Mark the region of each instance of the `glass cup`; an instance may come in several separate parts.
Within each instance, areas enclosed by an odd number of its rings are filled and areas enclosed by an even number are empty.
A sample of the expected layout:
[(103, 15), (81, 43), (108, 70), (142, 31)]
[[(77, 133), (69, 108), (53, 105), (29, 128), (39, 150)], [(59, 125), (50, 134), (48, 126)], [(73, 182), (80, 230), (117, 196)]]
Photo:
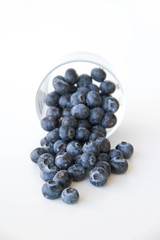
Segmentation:
[[(40, 85), (37, 92), (36, 97), (36, 106), (37, 114), (40, 120), (45, 116), (48, 107), (45, 103), (45, 99), (47, 94), (50, 92), (54, 91), (54, 88), (52, 84), (53, 78), (58, 75), (60, 75), (64, 76), (65, 72), (68, 68), (74, 68), (78, 74), (78, 75), (85, 74), (83, 73), (90, 75), (92, 69), (97, 67), (102, 68), (105, 70), (107, 75), (106, 80), (109, 80), (115, 83), (116, 87), (115, 93), (111, 94), (111, 95), (116, 98), (119, 102), (120, 106), (118, 110), (115, 114), (117, 118), (117, 122), (115, 126), (111, 128), (106, 129), (107, 131), (107, 137), (111, 136), (118, 128), (119, 127), (124, 115), (125, 109), (125, 101), (124, 92), (122, 86), (120, 82), (113, 71), (111, 66), (106, 60), (99, 56), (95, 55), (91, 53), (81, 52), (76, 52), (78, 53), (73, 53), (65, 56), (55, 63), (53, 69), (45, 76)], [(98, 85), (101, 84), (97, 82), (93, 80), (94, 84)]]

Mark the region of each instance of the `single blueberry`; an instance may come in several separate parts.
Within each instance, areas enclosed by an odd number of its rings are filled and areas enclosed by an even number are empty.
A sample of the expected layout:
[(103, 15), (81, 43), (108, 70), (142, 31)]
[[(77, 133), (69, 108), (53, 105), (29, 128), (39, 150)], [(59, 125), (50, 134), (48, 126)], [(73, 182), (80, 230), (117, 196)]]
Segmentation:
[(52, 142), (50, 143), (55, 143), (56, 141), (60, 139), (59, 132), (59, 128), (55, 128), (55, 129), (49, 132), (46, 137), (47, 141)]
[(48, 141), (47, 141), (43, 144), (43, 148), (47, 151), (46, 152), (53, 154), (54, 154), (54, 152), (53, 143)]
[(133, 146), (129, 143), (125, 142), (122, 142), (116, 146), (116, 150), (117, 149), (122, 152), (124, 158), (127, 159), (131, 157), (134, 151), (134, 150)]
[(77, 92), (78, 92), (86, 96), (89, 91), (90, 90), (86, 87), (79, 87), (78, 89), (77, 87)]
[(73, 181), (80, 181), (84, 180), (87, 174), (87, 173), (86, 169), (81, 165), (79, 164), (75, 164), (73, 165), (68, 168), (68, 171), (71, 175), (73, 179)]
[(113, 157), (115, 158), (111, 158), (109, 161), (109, 163), (111, 167), (111, 172), (115, 174), (121, 174), (126, 172), (128, 168), (128, 163), (124, 158), (120, 157)]
[(100, 137), (96, 139), (96, 143), (97, 143), (100, 149), (100, 152), (103, 153), (108, 153), (110, 149), (110, 145), (111, 147), (110, 142), (107, 138), (103, 137)]
[(48, 116), (44, 117), (41, 121), (41, 125), (43, 129), (47, 131), (51, 131), (56, 128), (57, 128), (59, 123), (58, 122), (58, 121), (55, 117), (51, 116)]
[(45, 99), (45, 103), (49, 106), (57, 106), (58, 104), (59, 98), (60, 96), (57, 92), (53, 91), (54, 92), (50, 92), (49, 95), (48, 93)]
[(101, 123), (102, 118), (104, 114), (104, 110), (103, 109), (99, 107), (96, 107), (92, 109), (91, 108), (90, 113), (89, 120), (91, 124), (96, 125)]
[(66, 72), (65, 73), (65, 80), (68, 84), (73, 85), (78, 81), (78, 76), (75, 70), (71, 68), (69, 70), (68, 68)]
[(64, 170), (68, 169), (69, 166), (73, 164), (73, 161), (74, 163), (73, 157), (70, 153), (66, 152), (59, 152), (56, 156), (55, 161), (55, 165), (60, 169)]
[(82, 127), (78, 127), (76, 130), (75, 139), (82, 141), (87, 141), (88, 140), (90, 135), (90, 131), (86, 128)]
[(104, 117), (102, 119), (102, 123), (101, 123), (103, 127), (107, 128), (111, 128), (111, 127), (115, 126), (116, 122), (117, 124), (117, 119), (115, 115), (112, 113), (105, 113)]
[(89, 87), (90, 92), (91, 91), (95, 91), (99, 92), (99, 87), (98, 86), (94, 84), (90, 84)]
[(71, 101), (71, 94), (64, 94), (66, 95), (62, 95), (59, 99), (59, 104), (63, 109), (67, 108), (71, 108), (72, 106), (70, 99)]
[(100, 167), (94, 167), (89, 173), (89, 179), (91, 183), (95, 186), (99, 186), (98, 187), (102, 186), (107, 182), (108, 178), (108, 174), (106, 170), (104, 168)]
[(89, 91), (86, 97), (86, 102), (88, 106), (92, 108), (96, 107), (100, 107), (102, 103), (102, 100), (100, 94), (96, 91)]
[(96, 141), (97, 138), (101, 137), (105, 137), (105, 134), (101, 131), (96, 131), (92, 133), (91, 132), (89, 139), (89, 141)]
[(45, 153), (43, 154), (38, 158), (38, 162), (37, 162), (40, 169), (44, 169), (45, 167), (50, 166), (51, 169), (54, 165), (54, 161), (55, 159), (53, 155), (54, 154), (46, 153)]
[(101, 125), (96, 125), (92, 127), (91, 131), (92, 133), (101, 132), (106, 136), (107, 133), (105, 128)]
[(71, 108), (65, 108), (67, 109), (63, 109), (62, 113), (62, 117), (67, 116), (71, 116)]
[(105, 112), (114, 113), (118, 110), (119, 106), (119, 102), (117, 101), (118, 100), (112, 97), (108, 97), (104, 99), (103, 98), (102, 107), (103, 108)]
[(105, 161), (98, 161), (95, 166), (96, 167), (101, 167), (105, 169), (107, 172), (109, 177), (111, 173), (111, 167), (109, 163)]
[(70, 186), (72, 182), (72, 178), (70, 173), (66, 170), (61, 170), (59, 171), (58, 171), (55, 175), (53, 179), (53, 181), (58, 182), (62, 185), (63, 189)]
[(46, 115), (49, 116), (53, 116), (55, 118), (59, 119), (61, 116), (61, 110), (57, 107), (52, 107), (54, 106), (50, 107), (47, 109)]
[(44, 138), (40, 140), (40, 144), (43, 148), (43, 144), (44, 145), (49, 142), (45, 136)]
[(91, 75), (92, 79), (94, 79), (96, 81), (100, 82), (104, 81), (105, 77), (106, 79), (106, 74), (104, 70), (100, 68), (94, 68), (93, 70), (92, 68)]
[(38, 159), (42, 154), (46, 153), (46, 150), (43, 148), (37, 148), (35, 149), (31, 152), (30, 157), (33, 162), (37, 163)]
[(92, 80), (90, 76), (86, 74), (83, 74), (79, 76), (78, 86), (81, 87), (87, 87), (87, 89), (92, 82)]
[(78, 155), (82, 154), (82, 145), (77, 141), (72, 141), (68, 143), (66, 150), (67, 152), (74, 156), (78, 156)]
[(83, 127), (88, 129), (89, 130), (90, 130), (92, 126), (90, 122), (88, 120), (84, 119), (82, 120), (78, 120), (78, 127)]
[(70, 188), (72, 187), (68, 188), (67, 188), (62, 191), (61, 196), (62, 201), (63, 201), (68, 204), (73, 204), (77, 203), (79, 199), (79, 195), (78, 191), (74, 188)]
[(58, 182), (53, 181), (49, 181), (43, 185), (42, 188), (42, 192), (43, 196), (49, 199), (56, 199), (60, 197), (61, 195), (61, 193), (63, 189), (60, 183)]
[(59, 130), (59, 134), (62, 140), (67, 141), (69, 141), (73, 139), (75, 135), (75, 131), (73, 127), (69, 127), (61, 126)]
[(68, 93), (72, 93), (74, 89), (74, 91), (75, 91), (74, 87), (70, 86), (68, 83), (63, 80), (55, 78), (53, 81), (53, 85), (55, 89), (55, 91), (61, 95), (68, 94)]
[(109, 156), (112, 160), (112, 158), (117, 157), (123, 158), (122, 152), (117, 149), (111, 149), (109, 152)]
[(41, 170), (40, 175), (40, 176), (44, 181), (48, 181), (53, 180), (54, 177), (57, 172), (59, 171), (57, 167), (55, 166), (54, 166), (51, 168), (48, 164), (48, 166)]
[(95, 153), (94, 153), (90, 151), (91, 152), (84, 152), (81, 156), (81, 165), (86, 168), (92, 168), (96, 163), (96, 158)]
[(74, 163), (77, 164), (81, 165), (81, 155), (77, 155), (79, 156), (74, 157)]
[(73, 116), (79, 119), (85, 119), (89, 117), (89, 108), (83, 104), (79, 104), (74, 106), (73, 106), (71, 110), (71, 112), (72, 116)]
[(78, 104), (85, 103), (85, 95), (81, 93), (77, 92), (76, 92), (72, 94), (71, 97), (71, 105), (74, 106)]
[(97, 156), (97, 161), (103, 161), (108, 162), (110, 159), (110, 157), (108, 153), (100, 153), (98, 157)]
[(77, 126), (77, 119), (73, 116), (66, 116), (62, 118), (62, 124), (61, 122), (62, 126), (67, 127), (71, 127), (76, 128)]
[(99, 145), (95, 142), (92, 142), (90, 141), (84, 144), (82, 149), (84, 153), (85, 152), (93, 152), (97, 157), (99, 155), (100, 151)]
[(108, 94), (108, 95), (113, 93), (115, 91), (116, 87), (114, 83), (110, 81), (105, 81), (100, 84), (100, 89), (103, 94)]
[(64, 152), (66, 149), (67, 143), (62, 140), (57, 140), (54, 144), (54, 151), (55, 153)]

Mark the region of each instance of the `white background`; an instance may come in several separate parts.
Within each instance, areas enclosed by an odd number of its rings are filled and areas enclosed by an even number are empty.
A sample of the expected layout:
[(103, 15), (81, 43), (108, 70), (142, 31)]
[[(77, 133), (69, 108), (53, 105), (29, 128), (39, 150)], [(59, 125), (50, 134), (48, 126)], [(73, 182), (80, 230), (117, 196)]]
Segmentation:
[[(160, 234), (160, 130), (160, 1), (108, 0), (55, 1), (51, 0), (1, 1), (0, 6), (0, 133), (0, 240), (65, 240), (81, 239), (138, 240), (160, 240)], [(129, 162), (129, 169), (126, 174), (119, 176), (112, 175), (106, 186), (102, 188), (93, 187), (87, 180), (72, 186), (76, 186), (81, 196), (78, 204), (69, 206), (61, 202), (61, 200), (49, 201), (42, 196), (41, 191), (42, 181), (39, 176), (39, 171), (36, 165), (30, 161), (29, 155), (32, 149), (39, 146), (39, 140), (46, 134), (41, 128), (35, 111), (35, 99), (36, 91), (42, 79), (53, 67), (54, 61), (68, 53), (77, 51), (84, 51), (96, 53), (107, 59), (117, 71), (117, 75), (123, 85), (127, 100), (127, 107), (124, 119), (119, 129), (110, 139), (113, 147), (123, 139), (134, 144), (135, 154)]]

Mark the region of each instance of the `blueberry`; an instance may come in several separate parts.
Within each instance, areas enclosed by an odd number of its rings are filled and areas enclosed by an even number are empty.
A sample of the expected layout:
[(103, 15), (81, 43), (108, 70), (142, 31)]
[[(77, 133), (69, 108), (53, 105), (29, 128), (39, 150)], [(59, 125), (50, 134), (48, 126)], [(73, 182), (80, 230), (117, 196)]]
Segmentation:
[(49, 131), (50, 131), (58, 127), (58, 123), (59, 124), (57, 119), (55, 117), (51, 116), (48, 116), (44, 117), (41, 121), (41, 125), (44, 130)]
[(81, 155), (79, 155), (74, 158), (74, 163), (77, 164), (81, 165)]
[(92, 80), (90, 76), (86, 74), (83, 74), (79, 76), (78, 86), (81, 87), (87, 87), (87, 89), (92, 82)]
[(60, 139), (59, 132), (59, 128), (55, 128), (55, 129), (49, 132), (46, 137), (47, 141), (52, 142), (50, 143), (55, 143), (56, 141)]
[(68, 188), (67, 188), (62, 191), (61, 196), (62, 201), (63, 201), (68, 204), (73, 204), (77, 203), (79, 199), (79, 195), (78, 191), (74, 188), (70, 188), (72, 187)]
[(97, 158), (97, 161), (103, 161), (108, 162), (110, 159), (110, 157), (108, 153), (100, 153)]
[(71, 98), (71, 94), (64, 94), (66, 95), (62, 95), (59, 99), (59, 104), (63, 109), (66, 108), (71, 108), (72, 106), (70, 99)]
[(89, 141), (96, 141), (97, 138), (101, 137), (105, 137), (105, 134), (101, 131), (98, 131), (91, 133), (89, 139)]
[(83, 104), (80, 104), (73, 106), (71, 110), (71, 114), (75, 117), (79, 119), (85, 119), (89, 117), (89, 108)]
[(68, 84), (73, 85), (78, 81), (78, 76), (75, 70), (71, 68), (69, 70), (68, 68), (66, 72), (65, 73), (65, 80)]
[(77, 156), (81, 154), (82, 154), (82, 145), (77, 141), (72, 141), (70, 142), (69, 142), (66, 149), (68, 153), (72, 154), (73, 156)]
[(73, 164), (73, 161), (74, 163), (73, 157), (70, 153), (66, 152), (59, 152), (56, 156), (55, 161), (55, 165), (60, 169), (64, 170), (68, 169), (69, 166)]
[(116, 149), (111, 149), (109, 152), (109, 156), (111, 159), (115, 157), (118, 157), (123, 158), (122, 152)]
[(57, 140), (54, 144), (54, 151), (55, 153), (64, 152), (66, 149), (67, 144), (62, 140)]
[(61, 193), (63, 189), (60, 183), (58, 182), (53, 181), (49, 181), (43, 185), (42, 188), (42, 192), (43, 196), (49, 199), (56, 199), (60, 197), (61, 195)]
[(72, 178), (70, 174), (67, 170), (61, 170), (57, 172), (53, 179), (53, 181), (58, 182), (62, 185), (63, 189), (70, 186), (72, 182)]
[(102, 108), (98, 107), (91, 109), (90, 112), (89, 120), (91, 124), (96, 125), (101, 123), (102, 118), (104, 114), (104, 110)]
[(53, 116), (55, 118), (59, 119), (61, 116), (61, 110), (57, 107), (52, 107), (54, 106), (50, 107), (47, 109), (46, 115), (49, 116)]
[(31, 152), (30, 157), (33, 162), (37, 163), (38, 159), (42, 154), (46, 153), (46, 150), (43, 148), (37, 148), (35, 149)]
[(62, 126), (67, 127), (71, 127), (76, 128), (77, 126), (77, 119), (73, 116), (66, 116), (62, 118), (62, 124), (61, 122)]
[(44, 169), (45, 167), (50, 166), (51, 169), (54, 165), (54, 159), (55, 159), (53, 155), (54, 154), (46, 153), (45, 153), (43, 154), (38, 158), (38, 162), (37, 162), (40, 169)]
[(109, 163), (105, 161), (98, 161), (95, 166), (96, 167), (101, 167), (107, 171), (108, 175), (109, 177), (111, 173), (111, 167)]
[(101, 132), (106, 136), (107, 133), (105, 128), (101, 125), (96, 125), (92, 127), (91, 131), (92, 133)]
[(55, 89), (55, 91), (61, 95), (67, 94), (72, 92), (73, 90), (72, 86), (71, 86), (66, 82), (63, 80), (55, 78), (53, 81), (53, 85)]
[(110, 148), (110, 142), (107, 138), (101, 137), (100, 137), (96, 139), (96, 143), (97, 143), (100, 149), (101, 154), (102, 153), (106, 153), (109, 152)]
[(45, 103), (49, 106), (57, 106), (58, 104), (59, 98), (60, 96), (57, 92), (53, 91), (54, 92), (50, 92), (49, 95), (48, 93), (45, 99)]
[(83, 145), (83, 149), (82, 147), (83, 152), (92, 152), (97, 156), (98, 156), (100, 151), (99, 146), (96, 142), (92, 142), (90, 141), (86, 143)]
[(125, 142), (122, 142), (116, 146), (116, 150), (117, 149), (122, 152), (124, 158), (127, 159), (131, 157), (134, 151), (134, 150), (133, 146), (129, 143)]
[(102, 103), (102, 100), (99, 93), (95, 91), (89, 91), (86, 97), (86, 102), (88, 106), (92, 108), (96, 107), (100, 107)]
[(75, 135), (75, 131), (74, 128), (70, 127), (61, 126), (59, 130), (59, 134), (62, 140), (67, 141), (72, 140), (73, 139)]
[(71, 116), (71, 108), (65, 108), (67, 109), (63, 109), (62, 113), (62, 117), (67, 116)]
[(77, 87), (77, 92), (78, 92), (86, 96), (89, 91), (90, 90), (86, 87), (79, 87), (78, 89)]
[(115, 115), (112, 113), (105, 113), (105, 114), (102, 120), (102, 123), (101, 123), (103, 127), (107, 128), (111, 128), (111, 127), (115, 126), (116, 122), (117, 124), (117, 119)]
[(115, 158), (111, 158), (109, 161), (109, 163), (111, 167), (111, 172), (115, 174), (121, 174), (127, 171), (128, 167), (128, 163), (124, 158), (120, 157), (113, 157)]
[(81, 165), (79, 164), (75, 164), (73, 165), (68, 168), (68, 171), (71, 175), (73, 179), (73, 181), (80, 181), (84, 180), (87, 174), (87, 173), (86, 169)]
[(116, 87), (114, 83), (110, 81), (105, 81), (100, 84), (100, 89), (103, 94), (108, 94), (108, 95), (113, 93), (114, 92)]
[(74, 106), (81, 103), (85, 103), (85, 95), (81, 93), (77, 92), (76, 92), (72, 94), (71, 97), (71, 105)]
[(47, 167), (41, 170), (40, 175), (40, 176), (44, 181), (48, 181), (53, 180), (53, 178), (58, 171), (59, 171), (57, 167), (55, 166), (54, 165), (51, 169), (50, 166), (47, 166)]
[(44, 145), (49, 142), (45, 136), (44, 138), (40, 140), (40, 144), (43, 148), (43, 144)]
[(43, 148), (47, 151), (46, 152), (53, 154), (54, 154), (54, 152), (53, 143), (48, 141), (47, 141), (43, 144)]
[(100, 68), (94, 68), (93, 70), (92, 68), (91, 75), (92, 79), (94, 79), (96, 81), (100, 82), (104, 81), (105, 77), (106, 79), (106, 74), (104, 70)]
[(108, 178), (108, 174), (106, 170), (104, 168), (100, 167), (96, 167), (92, 169), (89, 173), (89, 179), (91, 183), (95, 186), (99, 186), (98, 187), (102, 186), (107, 182)]
[(88, 140), (90, 135), (90, 131), (86, 128), (82, 127), (78, 127), (76, 130), (75, 138), (78, 140), (83, 141), (84, 141)]
[(99, 92), (99, 87), (98, 86), (94, 84), (90, 84), (89, 87), (90, 92), (91, 91), (95, 91)]
[(89, 130), (90, 130), (92, 126), (90, 122), (88, 120), (84, 119), (85, 120), (78, 120), (78, 127), (83, 127), (88, 129)]
[(108, 97), (104, 99), (103, 98), (102, 108), (103, 108), (105, 112), (114, 113), (118, 110), (119, 106), (119, 102), (117, 101), (118, 100), (112, 97)]
[(84, 152), (81, 156), (81, 165), (86, 168), (91, 168), (95, 165), (96, 161), (96, 157), (94, 153), (90, 151), (91, 152)]

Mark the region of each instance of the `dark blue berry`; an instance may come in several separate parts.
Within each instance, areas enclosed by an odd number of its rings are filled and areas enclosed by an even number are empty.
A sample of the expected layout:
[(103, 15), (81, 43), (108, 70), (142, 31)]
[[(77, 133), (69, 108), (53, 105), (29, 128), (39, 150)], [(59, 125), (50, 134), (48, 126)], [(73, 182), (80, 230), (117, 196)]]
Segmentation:
[(48, 165), (51, 169), (54, 165), (54, 159), (55, 159), (53, 155), (54, 154), (47, 153), (42, 154), (38, 159), (38, 162), (37, 162), (40, 169), (43, 169), (47, 167)]
[(114, 113), (118, 110), (119, 106), (119, 102), (117, 101), (118, 100), (112, 97), (108, 97), (104, 99), (103, 98), (102, 108), (103, 108), (105, 112)]
[(90, 131), (86, 128), (82, 127), (78, 127), (76, 130), (75, 138), (78, 140), (83, 141), (87, 141), (88, 140), (90, 135)]
[(96, 163), (96, 157), (94, 153), (90, 151), (91, 152), (84, 152), (81, 156), (81, 165), (86, 168), (92, 168)]
[(91, 75), (92, 79), (94, 79), (96, 81), (100, 82), (104, 81), (105, 77), (106, 79), (106, 74), (104, 70), (100, 68), (94, 68), (93, 70), (92, 68)]
[(62, 124), (61, 122), (62, 126), (67, 127), (71, 127), (76, 128), (77, 126), (77, 119), (73, 116), (66, 116), (62, 118)]
[(87, 89), (92, 82), (92, 80), (90, 76), (86, 74), (83, 74), (79, 76), (78, 86), (81, 87), (87, 87)]
[(50, 107), (47, 109), (46, 115), (49, 116), (53, 116), (55, 118), (59, 119), (61, 116), (61, 110), (57, 107), (52, 107), (54, 106)]
[(73, 87), (68, 84), (68, 83), (63, 80), (55, 78), (53, 81), (53, 85), (55, 89), (55, 91), (61, 95), (68, 94), (68, 93), (72, 93), (73, 89)]
[(59, 132), (59, 128), (55, 128), (55, 129), (49, 132), (46, 137), (47, 141), (52, 142), (50, 143), (55, 143), (56, 141), (60, 139)]
[(58, 104), (59, 98), (60, 96), (57, 92), (53, 91), (54, 92), (50, 92), (49, 95), (48, 93), (45, 99), (45, 103), (49, 106), (57, 106)]
[(55, 161), (55, 165), (60, 169), (64, 170), (68, 169), (69, 166), (73, 164), (73, 161), (74, 163), (73, 157), (70, 153), (66, 152), (59, 152), (56, 156)]
[(96, 167), (101, 167), (105, 169), (107, 172), (109, 177), (111, 173), (111, 167), (109, 163), (105, 161), (98, 161), (95, 166)]
[(72, 182), (72, 178), (70, 173), (66, 170), (61, 170), (57, 172), (53, 179), (53, 181), (58, 182), (62, 185), (63, 189), (70, 186)]
[(60, 183), (58, 182), (53, 181), (49, 181), (43, 185), (42, 188), (42, 192), (43, 196), (49, 199), (56, 199), (60, 197), (61, 195), (61, 193), (63, 189)]
[(90, 112), (88, 107), (83, 104), (79, 104), (74, 106), (73, 106), (71, 110), (71, 114), (78, 119), (85, 119), (89, 117), (89, 112)]
[(122, 152), (117, 149), (111, 149), (109, 152), (109, 157), (111, 158), (118, 157), (123, 158)]
[(102, 100), (100, 94), (96, 91), (92, 91), (88, 92), (88, 93), (86, 97), (86, 102), (88, 106), (92, 108), (96, 107), (100, 107), (102, 103)]
[(75, 70), (71, 68), (69, 69), (65, 72), (65, 80), (68, 84), (73, 85), (78, 81), (78, 76)]
[(78, 89), (77, 87), (77, 92), (78, 92), (86, 96), (89, 91), (90, 90), (86, 87), (79, 87)]
[(110, 149), (110, 142), (107, 138), (101, 137), (100, 137), (96, 139), (96, 142), (98, 145), (101, 153), (108, 153)]
[(89, 130), (90, 130), (92, 126), (90, 122), (88, 120), (84, 119), (85, 120), (78, 120), (78, 127), (83, 127), (88, 129)]
[(43, 148), (47, 151), (46, 152), (53, 154), (54, 154), (54, 152), (53, 143), (48, 141), (47, 141), (43, 144)]
[(47, 168), (42, 169), (40, 173), (40, 177), (45, 181), (48, 181), (53, 180), (54, 177), (57, 172), (59, 171), (57, 167), (55, 166), (54, 165), (51, 169), (50, 166), (45, 167)]
[(73, 165), (68, 168), (68, 171), (71, 175), (73, 179), (73, 181), (80, 181), (84, 180), (87, 174), (87, 173), (86, 169), (81, 165), (79, 164), (75, 164)]
[(72, 94), (71, 97), (71, 105), (74, 106), (81, 103), (85, 103), (85, 95), (81, 93), (77, 92), (76, 92)]
[(62, 140), (67, 141), (72, 140), (73, 139), (75, 135), (75, 131), (74, 128), (70, 127), (61, 126), (59, 130), (59, 134)]
[(68, 204), (73, 204), (77, 203), (79, 199), (79, 195), (78, 191), (74, 188), (70, 188), (72, 187), (68, 188), (67, 188), (62, 191), (61, 196), (62, 201), (63, 201)]
[(113, 157), (115, 158), (111, 158), (109, 161), (109, 163), (111, 167), (111, 172), (115, 174), (121, 174), (127, 171), (128, 167), (128, 163), (124, 158), (120, 157)]
[(107, 128), (111, 128), (111, 127), (115, 126), (116, 122), (117, 124), (117, 119), (115, 115), (112, 113), (105, 113), (105, 114), (102, 120), (102, 123), (101, 123), (103, 127)]
[(89, 87), (90, 92), (91, 91), (95, 91), (99, 92), (99, 87), (98, 86), (94, 84), (90, 84)]
[(101, 123), (102, 118), (104, 114), (104, 110), (102, 108), (98, 107), (91, 109), (90, 112), (89, 120), (91, 124), (96, 125)]
[(92, 142), (90, 141), (88, 142), (83, 145), (83, 150), (82, 148), (83, 152), (93, 152), (97, 157), (99, 155), (100, 151), (99, 145), (95, 142)]
[(40, 144), (43, 148), (43, 144), (44, 145), (49, 142), (45, 136), (44, 138), (40, 140)]
[(80, 166), (81, 162), (81, 155), (79, 155), (74, 158), (74, 162), (75, 164), (79, 164)]
[(91, 133), (89, 139), (89, 141), (96, 141), (97, 138), (101, 137), (105, 137), (105, 134), (101, 131), (98, 131)]
[(43, 148), (37, 148), (35, 149), (31, 152), (30, 157), (33, 162), (37, 163), (38, 159), (42, 154), (46, 153), (46, 150)]
[(97, 161), (104, 161), (108, 162), (110, 159), (110, 157), (108, 153), (100, 153), (97, 158)]
[(66, 108), (71, 108), (72, 106), (70, 99), (71, 98), (71, 94), (64, 94), (66, 95), (62, 95), (59, 99), (59, 104), (63, 109)]
[(125, 142), (122, 142), (116, 146), (116, 150), (117, 149), (122, 152), (124, 158), (127, 159), (131, 157), (134, 151), (134, 150), (133, 146), (129, 143)]
[(78, 156), (78, 155), (82, 154), (82, 145), (77, 141), (72, 141), (68, 143), (66, 150), (67, 152), (74, 156)]
[(71, 108), (65, 108), (67, 109), (63, 109), (62, 113), (62, 117), (67, 116), (71, 116)]
[(99, 186), (98, 187), (102, 186), (107, 182), (108, 178), (108, 174), (106, 170), (104, 168), (100, 167), (96, 167), (92, 169), (89, 173), (89, 179), (91, 183), (95, 186)]
[(58, 121), (55, 117), (51, 116), (48, 116), (44, 117), (41, 121), (41, 125), (43, 129), (47, 131), (51, 131), (56, 128), (57, 128), (59, 123), (58, 122)]
[(67, 143), (62, 140), (57, 140), (54, 144), (54, 152), (57, 153), (61, 152), (65, 152), (67, 144), (65, 144)]
[(96, 125), (92, 127), (91, 131), (92, 133), (101, 132), (106, 136), (107, 133), (105, 128), (101, 125)]
[(103, 94), (108, 94), (108, 95), (113, 93), (114, 92), (116, 87), (114, 83), (110, 81), (105, 81), (100, 84), (100, 89)]

